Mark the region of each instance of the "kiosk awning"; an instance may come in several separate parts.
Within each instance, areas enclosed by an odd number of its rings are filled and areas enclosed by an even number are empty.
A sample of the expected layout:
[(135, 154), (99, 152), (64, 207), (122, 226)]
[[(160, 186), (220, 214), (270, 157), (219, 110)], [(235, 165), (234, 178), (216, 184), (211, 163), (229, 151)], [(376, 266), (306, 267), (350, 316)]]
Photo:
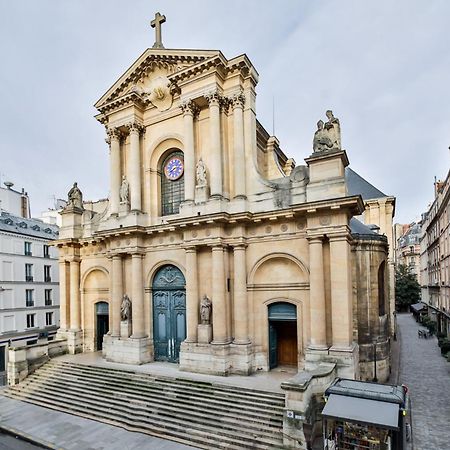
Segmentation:
[(326, 418), (331, 418), (360, 423), (374, 425), (391, 429), (398, 430), (399, 414), (399, 404), (340, 395), (331, 394), (321, 414)]

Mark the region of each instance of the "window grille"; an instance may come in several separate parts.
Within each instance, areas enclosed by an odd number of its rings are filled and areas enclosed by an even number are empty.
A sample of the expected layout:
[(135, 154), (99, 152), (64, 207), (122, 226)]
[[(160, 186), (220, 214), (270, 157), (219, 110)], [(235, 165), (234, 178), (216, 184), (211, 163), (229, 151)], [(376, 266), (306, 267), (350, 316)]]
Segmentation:
[(163, 162), (160, 173), (161, 179), (161, 216), (176, 214), (179, 212), (180, 205), (184, 198), (184, 174), (176, 180), (169, 180), (164, 173), (164, 168), (169, 159), (175, 156), (179, 156), (182, 161), (183, 159), (183, 153), (179, 151), (175, 151), (168, 156)]

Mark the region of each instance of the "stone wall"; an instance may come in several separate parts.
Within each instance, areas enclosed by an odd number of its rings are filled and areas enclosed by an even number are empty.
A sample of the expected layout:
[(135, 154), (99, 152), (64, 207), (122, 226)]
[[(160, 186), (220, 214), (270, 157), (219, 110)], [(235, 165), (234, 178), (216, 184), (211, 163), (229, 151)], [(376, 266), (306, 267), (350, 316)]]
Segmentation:
[(8, 377), (8, 384), (13, 385), (17, 384), (24, 380), (28, 375), (32, 373), (48, 361), (50, 358), (64, 354), (68, 352), (67, 345), (67, 341), (62, 339), (57, 339), (52, 341), (26, 346), (9, 348)]

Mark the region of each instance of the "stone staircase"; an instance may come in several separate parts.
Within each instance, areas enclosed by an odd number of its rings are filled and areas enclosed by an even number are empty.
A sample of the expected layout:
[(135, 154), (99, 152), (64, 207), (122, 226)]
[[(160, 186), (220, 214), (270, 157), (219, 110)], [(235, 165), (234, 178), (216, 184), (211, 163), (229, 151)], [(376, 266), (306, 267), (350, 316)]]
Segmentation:
[(284, 394), (187, 379), (167, 377), (60, 361), (51, 360), (19, 384), (3, 391), (4, 396), (45, 407), (119, 426), (128, 430), (140, 432), (205, 449), (282, 449), (282, 420), (284, 401)]

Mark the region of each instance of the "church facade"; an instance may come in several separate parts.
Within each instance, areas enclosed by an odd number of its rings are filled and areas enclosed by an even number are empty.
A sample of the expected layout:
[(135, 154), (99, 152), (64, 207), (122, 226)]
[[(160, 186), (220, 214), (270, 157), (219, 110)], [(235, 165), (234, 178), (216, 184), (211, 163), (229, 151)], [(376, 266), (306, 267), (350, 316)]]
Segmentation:
[(110, 157), (109, 199), (84, 203), (78, 185), (71, 189), (57, 245), (59, 249), (61, 305), (60, 337), (66, 337), (71, 353), (101, 351), (107, 360), (139, 365), (157, 360), (178, 363), (181, 370), (220, 375), (243, 374), (285, 366), (307, 369), (322, 361), (335, 361), (340, 376), (372, 378), (375, 363), (380, 381), (389, 375), (390, 283), (387, 238), (363, 223), (365, 204), (360, 193), (349, 190), (347, 153), (342, 148), (339, 120), (329, 110), (325, 121), (320, 121), (309, 156), (298, 166), (282, 152), (279, 142), (257, 121), (255, 104), (258, 73), (245, 54), (228, 60), (220, 51), (164, 49), (159, 36), (153, 48), (147, 49), (96, 104), (98, 121), (105, 126)]

